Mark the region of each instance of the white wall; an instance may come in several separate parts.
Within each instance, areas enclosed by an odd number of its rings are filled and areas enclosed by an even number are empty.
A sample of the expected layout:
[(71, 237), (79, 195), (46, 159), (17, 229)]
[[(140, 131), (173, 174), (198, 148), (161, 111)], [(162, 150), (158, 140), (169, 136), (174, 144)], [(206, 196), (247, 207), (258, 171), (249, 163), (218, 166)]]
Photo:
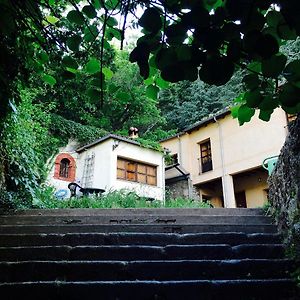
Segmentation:
[[(117, 147), (113, 151), (114, 140), (111, 138), (99, 144), (80, 153), (77, 164), (77, 174), (81, 181), (82, 181), (84, 169), (84, 162), (86, 157), (94, 152), (95, 154), (95, 162), (93, 183), (92, 187), (103, 189), (106, 191), (115, 190), (126, 189), (130, 191), (135, 191), (139, 196), (155, 198), (155, 199), (164, 200), (164, 165), (163, 154), (159, 152), (139, 146), (120, 141)], [(157, 166), (157, 186), (155, 186), (122, 180), (117, 179), (117, 158), (118, 156), (132, 160), (150, 164), (156, 166)]]
[(78, 146), (77, 142), (73, 140), (69, 140), (68, 144), (64, 147), (59, 148), (59, 153), (50, 159), (48, 160), (47, 164), (49, 167), (50, 171), (48, 175), (46, 180), (46, 184), (47, 184), (54, 187), (56, 191), (62, 190), (66, 190), (67, 192), (67, 197), (71, 196), (70, 195), (70, 192), (68, 188), (69, 181), (65, 181), (56, 179), (54, 177), (55, 164), (55, 160), (58, 154), (62, 153), (66, 153), (70, 155), (75, 159), (76, 165), (76, 178), (77, 176), (77, 165), (78, 153), (74, 150), (76, 150)]

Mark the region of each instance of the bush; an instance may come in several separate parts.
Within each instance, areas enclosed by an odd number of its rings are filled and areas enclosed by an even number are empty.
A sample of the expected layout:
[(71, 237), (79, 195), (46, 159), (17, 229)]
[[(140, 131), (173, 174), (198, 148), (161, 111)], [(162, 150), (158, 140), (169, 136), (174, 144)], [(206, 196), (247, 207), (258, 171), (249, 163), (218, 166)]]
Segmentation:
[(111, 191), (101, 196), (89, 196), (75, 197), (68, 199), (60, 200), (54, 197), (54, 191), (49, 188), (41, 191), (38, 197), (34, 202), (34, 207), (37, 208), (197, 208), (210, 207), (209, 204), (185, 198), (167, 199), (164, 205), (163, 201), (155, 200), (139, 196), (135, 193), (124, 190), (115, 191)]

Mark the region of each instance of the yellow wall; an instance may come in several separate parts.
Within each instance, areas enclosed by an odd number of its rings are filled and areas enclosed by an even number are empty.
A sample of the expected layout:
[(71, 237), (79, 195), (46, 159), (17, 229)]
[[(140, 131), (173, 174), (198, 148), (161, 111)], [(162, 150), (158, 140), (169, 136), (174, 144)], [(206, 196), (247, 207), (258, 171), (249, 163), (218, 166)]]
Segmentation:
[[(237, 119), (233, 119), (231, 115), (227, 115), (202, 127), (189, 133), (185, 133), (177, 137), (161, 142), (162, 146), (169, 149), (173, 155), (178, 152), (179, 162), (190, 174), (194, 185), (210, 181), (223, 176), (226, 174), (233, 175), (249, 170), (260, 167), (264, 159), (271, 156), (278, 155), (286, 137), (287, 131), (287, 124), (285, 112), (279, 108), (274, 111), (269, 122), (264, 122), (258, 118), (258, 111), (249, 123), (239, 126)], [(200, 148), (199, 143), (209, 138), (211, 142), (213, 170), (200, 174)], [(246, 194), (250, 200), (247, 200), (249, 207), (260, 205), (263, 201), (263, 186), (252, 189), (248, 186)]]

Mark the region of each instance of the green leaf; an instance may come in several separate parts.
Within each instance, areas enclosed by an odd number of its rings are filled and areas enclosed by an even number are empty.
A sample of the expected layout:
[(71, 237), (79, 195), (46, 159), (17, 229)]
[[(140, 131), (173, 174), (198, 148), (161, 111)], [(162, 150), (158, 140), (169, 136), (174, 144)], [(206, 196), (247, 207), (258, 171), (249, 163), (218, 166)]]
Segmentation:
[(285, 83), (281, 88), (282, 91), (281, 92), (279, 96), (279, 100), (282, 106), (289, 107), (293, 107), (297, 106), (300, 102), (300, 89), (296, 87), (289, 83)]
[(259, 120), (260, 119), (267, 122), (269, 121), (271, 116), (273, 112), (273, 110), (260, 110), (259, 116)]
[(124, 102), (128, 102), (131, 98), (130, 94), (121, 91), (117, 93), (116, 97), (117, 99), (122, 101)]
[(266, 17), (267, 23), (270, 27), (274, 27), (276, 28), (279, 23), (280, 22), (284, 21), (282, 14), (279, 12), (274, 10), (270, 10), (272, 11), (269, 11)]
[(261, 82), (257, 74), (247, 74), (249, 75), (245, 75), (242, 81), (245, 85), (246, 85), (247, 89), (251, 90), (255, 89), (259, 86)]
[(84, 40), (88, 42), (91, 42), (95, 40), (99, 33), (99, 32), (96, 26), (95, 25), (91, 25), (91, 26), (88, 27), (90, 28), (85, 28), (84, 31)]
[(158, 77), (157, 79), (156, 77), (155, 83), (156, 81), (156, 85), (162, 89), (164, 89), (169, 87), (169, 82), (168, 82), (164, 80), (160, 77)]
[(98, 10), (102, 7), (101, 2), (100, 0), (92, 0), (92, 3), (96, 10), (97, 9)]
[(120, 40), (122, 39), (121, 32), (119, 29), (113, 28), (107, 28), (105, 35), (105, 36), (108, 40), (112, 40), (112, 38), (116, 38), (116, 39)]
[(118, 86), (113, 83), (110, 83), (109, 88), (108, 86), (109, 93), (114, 93), (120, 88)]
[(82, 13), (76, 10), (71, 10), (67, 15), (67, 19), (72, 23), (79, 25), (83, 25), (84, 23), (84, 17)]
[(300, 81), (300, 60), (295, 60), (291, 62), (285, 68), (283, 73), (286, 79), (290, 82), (295, 82)]
[(100, 61), (94, 58), (93, 58), (91, 59), (90, 59), (88, 63), (87, 63), (85, 68), (86, 70), (89, 74), (93, 74), (99, 72), (101, 68), (100, 63)]
[(118, 25), (118, 21), (113, 17), (108, 17), (107, 22), (108, 25), (112, 27), (117, 26)]
[(82, 40), (82, 38), (78, 35), (74, 35), (70, 37), (67, 40), (67, 45), (69, 49), (75, 52), (79, 51), (79, 47)]
[(62, 62), (64, 66), (70, 68), (74, 69), (78, 69), (78, 65), (75, 59), (70, 56), (65, 56), (64, 58), (63, 56)]
[(45, 17), (48, 23), (52, 24), (52, 25), (56, 24), (59, 20), (57, 17), (49, 15), (50, 16), (47, 16)]
[(38, 53), (37, 56), (38, 59), (41, 64), (44, 64), (48, 62), (49, 61), (49, 57), (47, 53), (44, 51), (42, 51)]
[(77, 74), (78, 72), (78, 70), (73, 68), (67, 67), (66, 66), (66, 70), (69, 72), (74, 73), (72, 74)]
[(262, 96), (259, 89), (257, 89), (250, 91), (246, 92), (244, 96), (244, 100), (245, 100), (248, 107), (252, 108), (256, 108), (262, 101)]
[(199, 72), (200, 79), (206, 83), (219, 86), (224, 84), (228, 82), (232, 76), (234, 72), (234, 66), (233, 62), (232, 62), (225, 57), (221, 57), (215, 56), (217, 57), (212, 57), (205, 62), (202, 66)]
[(102, 72), (105, 76), (106, 79), (109, 80), (112, 78), (114, 73), (109, 69), (110, 68), (105, 67), (102, 69)]
[(240, 107), (240, 105), (235, 105), (237, 106), (234, 106), (230, 108), (232, 117), (235, 118), (239, 117), (238, 116), (238, 111)]
[(76, 78), (76, 74), (72, 72), (70, 72), (66, 70), (66, 72), (65, 70), (62, 74), (63, 79), (67, 80), (71, 80), (75, 78)]
[(145, 81), (144, 79), (144, 84), (146, 85), (150, 85), (154, 83), (154, 78), (152, 77), (147, 78)]
[(119, 7), (120, 7), (120, 1), (118, 0), (106, 0), (105, 3), (105, 5), (106, 9), (111, 10), (115, 9)]
[(159, 88), (157, 86), (153, 85), (149, 85), (146, 89), (146, 96), (154, 100), (157, 100), (158, 95), (159, 91)]
[(278, 107), (279, 106), (279, 102), (278, 97), (270, 95), (268, 95), (264, 97), (262, 102), (260, 103), (258, 107), (259, 109), (267, 111), (272, 110)]
[(95, 103), (99, 102), (101, 98), (101, 92), (98, 90), (94, 88), (91, 88), (87, 90), (87, 94), (90, 99)]
[(238, 118), (240, 125), (244, 124), (245, 122), (249, 122), (254, 114), (255, 114), (255, 110), (254, 108), (250, 108), (246, 105), (241, 105), (239, 109), (238, 110)]
[(96, 17), (97, 15), (96, 11), (94, 7), (90, 5), (87, 5), (83, 7), (82, 10), (83, 14), (85, 14), (88, 18), (92, 19)]
[(46, 74), (45, 73), (42, 77), (42, 80), (48, 84), (52, 86), (56, 84), (57, 81), (56, 80), (53, 76)]
[(224, 6), (224, 4), (223, 0), (204, 0), (203, 3), (204, 3), (204, 7), (209, 11), (211, 11), (213, 9), (215, 10), (216, 8)]
[(162, 27), (162, 21), (159, 13), (157, 9), (153, 8), (147, 8), (142, 16), (139, 20), (138, 24), (142, 27), (149, 32), (153, 33), (157, 33)]
[(262, 61), (262, 72), (264, 76), (271, 77), (275, 78), (278, 77), (284, 68), (287, 61), (287, 57), (285, 55), (281, 54), (278, 54), (274, 55), (268, 59)]
[(234, 103), (242, 103), (244, 101), (244, 97), (245, 93), (241, 93), (239, 96), (234, 99)]
[(279, 37), (285, 40), (295, 40), (297, 37), (297, 33), (295, 29), (290, 27), (284, 20), (284, 23), (278, 25), (277, 30)]
[(247, 70), (248, 69), (251, 71), (259, 73), (261, 72), (261, 67), (262, 67), (260, 62), (256, 61), (255, 61), (251, 63), (247, 66)]

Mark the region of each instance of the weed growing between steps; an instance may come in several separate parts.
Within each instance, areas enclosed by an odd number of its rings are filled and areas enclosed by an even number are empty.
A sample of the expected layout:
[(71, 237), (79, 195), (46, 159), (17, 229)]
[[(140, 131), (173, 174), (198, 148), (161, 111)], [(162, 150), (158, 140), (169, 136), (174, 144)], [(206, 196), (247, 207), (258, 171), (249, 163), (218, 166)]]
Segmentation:
[(70, 199), (65, 199), (63, 200), (55, 198), (51, 192), (45, 193), (41, 193), (38, 198), (34, 200), (33, 208), (43, 208), (47, 209), (64, 208), (165, 208), (207, 208), (211, 206), (209, 204), (198, 201), (192, 199), (184, 198), (176, 198), (174, 199), (170, 198), (166, 199), (165, 203), (162, 201), (157, 200), (153, 200), (143, 197), (139, 197), (136, 193), (123, 190), (119, 191), (111, 191), (104, 195), (100, 196), (90, 196), (74, 197)]

